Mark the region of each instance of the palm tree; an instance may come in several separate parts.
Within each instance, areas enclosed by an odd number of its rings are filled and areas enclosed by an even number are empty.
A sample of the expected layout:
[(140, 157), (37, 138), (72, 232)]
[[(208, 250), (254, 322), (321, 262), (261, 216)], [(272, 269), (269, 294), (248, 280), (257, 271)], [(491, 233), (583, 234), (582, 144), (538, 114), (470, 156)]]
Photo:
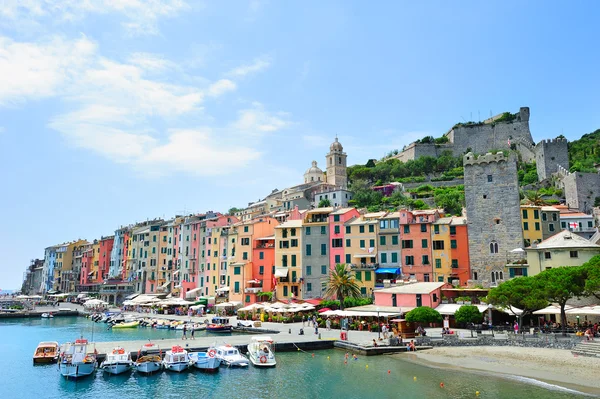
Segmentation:
[(355, 279), (355, 275), (352, 271), (350, 265), (342, 264), (336, 264), (335, 268), (331, 271), (327, 285), (325, 296), (332, 298), (334, 297), (340, 300), (340, 309), (343, 309), (344, 298), (348, 297), (357, 298), (361, 296), (360, 288)]
[(546, 205), (546, 203), (541, 194), (539, 190), (535, 191), (531, 190), (526, 192), (526, 197), (527, 201), (526, 202), (530, 205), (541, 206)]

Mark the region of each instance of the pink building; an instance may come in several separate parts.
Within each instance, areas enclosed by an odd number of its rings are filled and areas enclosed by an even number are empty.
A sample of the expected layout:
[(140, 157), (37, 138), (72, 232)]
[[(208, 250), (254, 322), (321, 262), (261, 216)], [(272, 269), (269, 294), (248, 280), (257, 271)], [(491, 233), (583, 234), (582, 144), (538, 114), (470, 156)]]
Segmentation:
[(441, 302), (441, 288), (452, 287), (448, 284), (443, 282), (417, 282), (374, 291), (374, 301), (375, 305), (380, 306), (407, 307), (411, 308), (423, 306), (427, 306), (435, 309)]
[(331, 270), (336, 266), (334, 265), (344, 263), (349, 264), (353, 263), (350, 252), (346, 253), (345, 249), (346, 245), (345, 240), (346, 228), (343, 224), (359, 216), (359, 212), (354, 208), (340, 208), (330, 213), (329, 216), (330, 245), (330, 256), (329, 263)]
[(417, 281), (428, 282), (433, 280), (431, 229), (432, 223), (436, 221), (440, 218), (440, 213), (436, 210), (410, 211), (403, 210), (400, 213), (400, 234), (402, 273), (405, 278), (419, 280)]
[(114, 241), (114, 236), (107, 237), (102, 237), (99, 242), (99, 256), (98, 279), (97, 279), (100, 283), (104, 281), (104, 279), (108, 277), (110, 265), (111, 257), (111, 252), (113, 247)]

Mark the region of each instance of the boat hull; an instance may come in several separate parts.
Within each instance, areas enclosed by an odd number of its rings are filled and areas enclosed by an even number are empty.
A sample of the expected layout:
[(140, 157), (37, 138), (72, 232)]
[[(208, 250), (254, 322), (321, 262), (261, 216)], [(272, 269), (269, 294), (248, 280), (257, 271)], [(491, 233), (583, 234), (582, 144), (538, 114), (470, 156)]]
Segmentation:
[(101, 368), (104, 372), (115, 375), (121, 374), (131, 370), (133, 366), (133, 362), (121, 362), (117, 363), (108, 363), (110, 364), (102, 363)]
[(47, 364), (56, 363), (58, 359), (58, 357), (56, 356), (48, 356), (44, 357), (34, 357), (33, 359), (33, 363), (36, 364)]
[(260, 359), (256, 359), (255, 357), (249, 355), (249, 359), (252, 364), (256, 367), (262, 367), (266, 368), (271, 367), (275, 367), (277, 362), (273, 359), (268, 359), (264, 362), (261, 362)]
[(163, 368), (161, 362), (155, 361), (149, 361), (151, 362), (136, 363), (135, 366), (134, 366), (137, 372), (145, 374), (151, 374), (159, 371)]
[(198, 356), (194, 356), (190, 355), (191, 364), (194, 368), (206, 371), (217, 371), (221, 364), (221, 360), (215, 357), (203, 356), (202, 355)]
[(189, 367), (189, 363), (187, 362), (178, 362), (174, 363), (164, 363), (164, 368), (169, 371), (178, 372), (182, 372), (188, 369)]
[(221, 326), (215, 327), (207, 326), (205, 330), (208, 332), (217, 333), (225, 333), (233, 331), (231, 326)]
[(76, 364), (68, 363), (60, 363), (60, 371), (61, 375), (67, 378), (74, 378), (74, 379), (88, 376), (92, 374), (95, 370), (97, 363), (74, 363)]

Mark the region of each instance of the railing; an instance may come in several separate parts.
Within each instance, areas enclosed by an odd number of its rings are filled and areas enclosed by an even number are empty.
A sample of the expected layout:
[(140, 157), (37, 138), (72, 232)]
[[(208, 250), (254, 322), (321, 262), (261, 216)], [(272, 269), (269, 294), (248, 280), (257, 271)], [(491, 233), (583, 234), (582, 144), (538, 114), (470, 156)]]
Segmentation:
[(360, 264), (350, 264), (351, 268), (356, 269), (377, 269), (380, 265), (377, 263), (362, 263)]
[(254, 287), (250, 288), (245, 288), (244, 292), (247, 293), (256, 293), (260, 292), (262, 288), (258, 287)]

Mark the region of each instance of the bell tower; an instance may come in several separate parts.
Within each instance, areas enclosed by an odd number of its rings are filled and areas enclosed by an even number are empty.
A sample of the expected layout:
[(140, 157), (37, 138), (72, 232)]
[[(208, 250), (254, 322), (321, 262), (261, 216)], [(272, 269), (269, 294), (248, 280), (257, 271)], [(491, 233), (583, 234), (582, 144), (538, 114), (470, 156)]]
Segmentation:
[(347, 189), (347, 167), (346, 160), (347, 156), (345, 152), (343, 152), (343, 147), (336, 137), (334, 142), (330, 146), (330, 151), (326, 156), (326, 165), (327, 183), (343, 189)]

